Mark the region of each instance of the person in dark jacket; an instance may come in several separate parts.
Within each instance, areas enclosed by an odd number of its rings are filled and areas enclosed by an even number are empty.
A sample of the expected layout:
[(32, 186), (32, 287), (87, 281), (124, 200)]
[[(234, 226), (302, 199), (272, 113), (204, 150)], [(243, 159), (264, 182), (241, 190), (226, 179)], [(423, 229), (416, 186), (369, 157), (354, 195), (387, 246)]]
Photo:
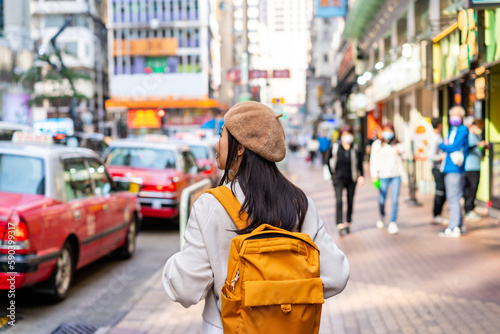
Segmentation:
[[(350, 233), (350, 225), (352, 221), (353, 204), (355, 189), (358, 182), (361, 186), (364, 182), (363, 163), (363, 153), (354, 142), (353, 128), (347, 125), (340, 129), (340, 143), (334, 143), (328, 157), (328, 166), (332, 176), (336, 199), (336, 222), (339, 233), (342, 236)], [(343, 190), (347, 189), (347, 210), (346, 221), (343, 223)]]

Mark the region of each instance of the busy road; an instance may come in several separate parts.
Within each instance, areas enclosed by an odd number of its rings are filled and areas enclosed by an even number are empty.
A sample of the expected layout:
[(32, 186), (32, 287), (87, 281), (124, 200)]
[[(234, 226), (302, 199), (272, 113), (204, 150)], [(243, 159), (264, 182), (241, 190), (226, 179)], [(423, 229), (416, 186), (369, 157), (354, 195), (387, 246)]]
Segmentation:
[[(30, 289), (16, 291), (16, 327), (5, 326), (7, 333), (29, 334), (38, 333), (52, 333), (62, 324), (74, 324), (90, 326), (97, 328), (114, 325), (143, 295), (147, 289), (151, 276), (162, 267), (168, 258), (179, 249), (179, 242), (178, 231), (173, 223), (166, 226), (164, 221), (148, 220), (138, 236), (136, 253), (132, 259), (123, 261), (110, 256), (105, 257), (75, 273), (72, 289), (66, 300), (59, 303), (53, 303), (47, 300), (46, 296)], [(1, 309), (6, 311), (9, 301), (7, 295), (2, 292)]]

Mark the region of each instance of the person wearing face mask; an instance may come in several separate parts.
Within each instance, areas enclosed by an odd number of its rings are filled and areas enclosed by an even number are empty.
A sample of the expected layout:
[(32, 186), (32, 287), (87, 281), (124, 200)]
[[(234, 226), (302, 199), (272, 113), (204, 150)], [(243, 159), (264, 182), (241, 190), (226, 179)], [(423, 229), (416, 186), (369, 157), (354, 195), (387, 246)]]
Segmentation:
[(447, 153), (444, 162), (443, 172), (445, 175), (445, 180), (446, 198), (450, 209), (449, 222), (447, 227), (443, 231), (439, 232), (439, 236), (448, 237), (460, 237), (462, 233), (463, 218), (460, 200), (463, 195), (464, 187), (464, 183), (465, 165), (469, 143), (468, 139), (469, 131), (467, 127), (462, 124), (465, 113), (464, 107), (459, 106), (454, 106), (449, 110), (451, 128), (449, 132), (448, 138), (439, 145), (440, 149)]
[[(353, 204), (355, 189), (358, 182), (361, 186), (364, 182), (363, 169), (363, 156), (357, 145), (353, 143), (354, 139), (352, 127), (347, 125), (340, 129), (340, 143), (334, 143), (327, 158), (329, 170), (332, 176), (336, 199), (336, 222), (339, 233), (342, 236), (350, 233), (350, 225), (352, 221)], [(343, 191), (345, 188), (347, 192), (347, 207), (346, 222), (343, 221)]]
[(474, 212), (475, 205), (474, 202), (475, 200), (480, 178), (480, 167), (483, 150), (489, 146), (482, 139), (481, 135), (484, 124), (483, 120), (473, 119), (468, 124), (469, 131), (468, 142), (469, 146), (467, 152), (467, 158), (465, 162), (465, 173), (464, 196), (464, 206), (465, 214), (464, 218), (471, 221), (477, 221), (481, 219), (481, 216)]
[(399, 143), (395, 137), (394, 128), (390, 123), (383, 126), (382, 140), (377, 140), (372, 144), (370, 160), (370, 169), (372, 180), (376, 185), (380, 180), (379, 197), (379, 204), (380, 218), (376, 223), (377, 228), (381, 229), (384, 227), (385, 211), (385, 203), (389, 187), (391, 190), (391, 196), (392, 208), (390, 220), (387, 230), (389, 234), (396, 234), (399, 230), (397, 223), (398, 204), (401, 181), (401, 176), (404, 171), (403, 164), (401, 157), (404, 148)]

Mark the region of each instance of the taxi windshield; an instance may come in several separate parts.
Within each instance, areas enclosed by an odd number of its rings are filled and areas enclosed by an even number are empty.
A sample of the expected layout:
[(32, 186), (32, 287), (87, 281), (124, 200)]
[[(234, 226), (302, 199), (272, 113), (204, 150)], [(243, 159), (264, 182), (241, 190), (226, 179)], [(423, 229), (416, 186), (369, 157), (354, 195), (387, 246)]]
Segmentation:
[(0, 191), (7, 192), (29, 194), (39, 194), (43, 195), (45, 191), (45, 178), (43, 164), (43, 159), (18, 155), (4, 154), (0, 154)]
[(204, 146), (190, 145), (190, 148), (192, 152), (196, 159), (210, 159), (209, 154), (207, 147)]
[(176, 157), (175, 152), (171, 150), (167, 150), (147, 148), (125, 147), (114, 147), (110, 152), (106, 158), (106, 164), (113, 166), (127, 166), (139, 168), (148, 168), (157, 169), (176, 168)]

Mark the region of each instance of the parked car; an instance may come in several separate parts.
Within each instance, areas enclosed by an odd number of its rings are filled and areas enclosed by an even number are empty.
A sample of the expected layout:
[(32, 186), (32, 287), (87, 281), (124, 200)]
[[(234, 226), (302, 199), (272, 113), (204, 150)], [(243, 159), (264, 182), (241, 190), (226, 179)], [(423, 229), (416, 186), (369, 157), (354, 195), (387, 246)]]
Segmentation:
[[(0, 142), (0, 234), (3, 239), (0, 248), (0, 289), (9, 290), (11, 286), (10, 277), (15, 276), (15, 288), (31, 286), (40, 283), (45, 291), (49, 291), (54, 300), (62, 300), (67, 296), (75, 271), (111, 252), (123, 258), (128, 258), (133, 255), (136, 244), (136, 237), (142, 217), (136, 195), (125, 191), (118, 191), (107, 170), (96, 153), (88, 149), (67, 147), (59, 145), (42, 145), (5, 142)], [(39, 138), (45, 135), (35, 135)]]
[(155, 141), (125, 139), (113, 141), (103, 156), (105, 162), (113, 178), (119, 179), (123, 177), (129, 177), (141, 178), (143, 182), (138, 198), (141, 205), (141, 211), (144, 217), (167, 218), (176, 218), (179, 214), (179, 201), (182, 190), (191, 185), (209, 177), (198, 167), (195, 157), (187, 145), (178, 145)]
[(100, 155), (105, 151), (108, 146), (106, 142), (106, 138), (103, 134), (97, 133), (75, 132), (73, 135), (69, 136), (59, 133), (54, 135), (54, 143), (59, 144), (66, 145), (72, 147), (81, 147), (90, 149), (94, 151)]

